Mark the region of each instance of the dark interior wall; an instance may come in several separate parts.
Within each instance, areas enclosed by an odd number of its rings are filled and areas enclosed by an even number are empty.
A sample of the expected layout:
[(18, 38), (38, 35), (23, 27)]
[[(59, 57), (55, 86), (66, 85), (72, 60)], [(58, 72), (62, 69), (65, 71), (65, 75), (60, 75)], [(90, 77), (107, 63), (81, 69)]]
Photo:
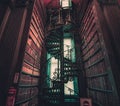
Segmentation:
[(77, 8), (77, 12), (76, 10), (77, 14), (77, 18), (76, 16), (77, 20), (77, 22), (80, 26), (81, 25), (81, 21), (87, 8), (88, 4), (91, 0), (79, 0), (81, 1), (77, 4), (75, 4), (75, 8)]
[(118, 3), (120, 7), (120, 0), (118, 0)]
[(5, 13), (6, 9), (7, 11), (8, 6), (12, 0), (0, 0), (0, 26), (1, 24), (1, 23), (4, 17)]
[[(18, 34), (20, 27), (21, 24), (19, 23), (22, 21), (22, 17), (23, 11), (20, 11), (19, 9), (17, 10), (12, 11), (12, 14), (11, 12), (10, 17), (8, 21), (2, 37), (1, 39), (0, 46), (0, 71), (1, 69), (0, 74), (0, 86), (2, 86), (1, 90), (0, 91), (0, 95), (4, 97), (1, 98), (3, 99), (2, 102), (3, 102), (6, 96), (6, 91), (8, 86), (9, 80), (8, 82), (9, 78), (9, 74), (13, 72), (9, 72), (14, 70), (15, 69), (11, 69), (11, 65), (13, 64), (13, 60), (15, 53), (16, 45), (16, 41), (18, 41), (18, 35), (20, 34)], [(20, 16), (16, 18), (16, 15), (18, 15)]]
[[(4, 0), (1, 2), (0, 0), (0, 22), (1, 26), (0, 27), (0, 87), (1, 85), (0, 92), (0, 106), (5, 106), (7, 98), (9, 97), (8, 95), (8, 91), (10, 87), (14, 87), (15, 90), (18, 90), (18, 79), (17, 82), (14, 82), (14, 77), (15, 73), (17, 73), (19, 78), (21, 71), (24, 58), (27, 41), (29, 34), (30, 25), (33, 12), (34, 1), (29, 1), (26, 5), (26, 2), (22, 2), (22, 0), (20, 0), (17, 2), (9, 3), (10, 0), (6, 3), (6, 0), (4, 2)], [(40, 45), (44, 42), (40, 40), (42, 39), (43, 39), (44, 35), (44, 28), (45, 20), (46, 16), (44, 7), (43, 2), (43, 1), (41, 2), (40, 0), (36, 0), (37, 10), (36, 7), (36, 5), (34, 9), (35, 10), (35, 8), (37, 11), (37, 16), (34, 18), (36, 19), (41, 18), (38, 20), (34, 20), (39, 23), (38, 24), (39, 28), (37, 28), (37, 30), (39, 29), (39, 34), (36, 36), (41, 36), (40, 39), (39, 38), (41, 44)], [(39, 56), (36, 61), (41, 59), (39, 58)], [(29, 103), (31, 103), (36, 100), (33, 99), (33, 101)], [(24, 97), (24, 93), (23, 91), (23, 95)], [(35, 11), (34, 14), (36, 14)], [(5, 23), (3, 24), (1, 24), (1, 23)], [(42, 48), (39, 49), (42, 50)], [(28, 81), (29, 83), (29, 78)], [(38, 102), (37, 100), (36, 103)], [(43, 44), (42, 46), (44, 46)], [(29, 50), (28, 52), (30, 52)], [(29, 76), (31, 76), (30, 74)], [(40, 52), (39, 53), (40, 55)]]
[(86, 85), (87, 87), (86, 82), (86, 78), (84, 68), (84, 63), (82, 61), (82, 51), (81, 46), (82, 42), (80, 30), (83, 25), (82, 26), (81, 22), (84, 16), (88, 5), (90, 1), (88, 0), (81, 0), (73, 5), (75, 6), (73, 7), (75, 11), (74, 11), (76, 16), (78, 17), (75, 17), (76, 25), (77, 25), (76, 27), (75, 38), (75, 42), (76, 56), (76, 61), (78, 62), (79, 66), (79, 74), (80, 72), (78, 79), (79, 91), (81, 99), (82, 97), (86, 97), (87, 96), (87, 92)]
[(4, 3), (4, 6), (1, 2), (0, 5), (0, 11), (1, 9), (0, 14), (0, 25), (1, 25), (3, 18), (7, 7)]
[(120, 42), (120, 8), (119, 7), (115, 5), (110, 5), (112, 6), (107, 5), (107, 6), (102, 7), (105, 9), (103, 11), (108, 25), (110, 30), (110, 34), (111, 33), (109, 36), (112, 42), (114, 53), (116, 58), (115, 58), (117, 62), (118, 66), (120, 66), (120, 48), (119, 50)]
[(75, 41), (75, 51), (76, 55), (75, 53), (76, 57), (76, 61), (78, 64), (79, 72), (78, 83), (79, 87), (78, 85), (80, 97), (83, 98), (81, 97), (86, 97), (87, 92), (86, 89), (86, 84), (85, 75), (83, 67), (82, 58), (81, 44), (81, 39), (78, 33), (75, 33), (74, 39)]
[(110, 62), (108, 62), (109, 66), (110, 71), (111, 69), (111, 74), (110, 78), (112, 85), (113, 83), (115, 93), (118, 100), (115, 102), (118, 102), (119, 105), (120, 97), (120, 84), (119, 86), (120, 76), (119, 78), (120, 72), (119, 73), (120, 67), (120, 48), (119, 50), (120, 44), (120, 29), (119, 31), (120, 23), (120, 7), (119, 9), (118, 4), (114, 3), (115, 4), (109, 3), (105, 3), (107, 4), (103, 4), (97, 5), (98, 15), (100, 19), (100, 22), (101, 28), (104, 34), (103, 35), (104, 40), (106, 49), (106, 52), (108, 56), (108, 59), (106, 59)]
[[(119, 77), (118, 79), (119, 73), (119, 47), (118, 49), (119, 43), (119, 22), (117, 21), (119, 18), (119, 10), (118, 5), (110, 9), (107, 8), (113, 7), (109, 4), (103, 5), (105, 4), (98, 4), (100, 3), (96, 0), (91, 1), (91, 5), (87, 5), (88, 8), (87, 9), (83, 15), (84, 16), (82, 19), (80, 30), (80, 35), (82, 43), (81, 46), (82, 51), (83, 55), (82, 55), (84, 66), (83, 66), (85, 70), (86, 74), (87, 86), (88, 93), (88, 97), (90, 97), (92, 98), (95, 105), (99, 104), (107, 106), (112, 106), (117, 105), (119, 106), (119, 102), (118, 97), (119, 90), (118, 89), (120, 88), (118, 84), (119, 82)], [(107, 92), (110, 90), (111, 93), (107, 94)], [(99, 61), (102, 57), (103, 59), (103, 61)], [(106, 100), (107, 102), (107, 103), (103, 101)], [(104, 74), (107, 73), (106, 75)], [(106, 96), (109, 95), (108, 97)], [(93, 16), (93, 20), (92, 18)], [(99, 48), (100, 46), (100, 50)], [(96, 60), (97, 58), (97, 62)]]
[[(5, 104), (7, 97), (7, 92), (10, 86), (12, 86), (13, 82), (13, 78), (15, 71), (16, 65), (18, 60), (18, 56), (20, 48), (21, 41), (23, 36), (23, 30), (25, 25), (25, 21), (27, 13), (27, 8), (25, 6), (21, 7), (17, 8), (18, 7), (9, 8), (9, 11), (11, 11), (8, 18), (5, 20), (6, 24), (4, 27), (3, 32), (1, 36), (0, 43), (0, 87), (1, 85), (0, 92), (0, 104), (1, 106), (5, 106)], [(8, 13), (4, 11), (3, 11), (4, 14)], [(24, 31), (27, 32), (27, 31), (28, 30)], [(27, 35), (26, 33), (25, 37)], [(3, 27), (2, 25), (1, 28)]]
[[(110, 60), (111, 66), (113, 69), (113, 73), (112, 71), (115, 81), (115, 82), (118, 92), (119, 98), (120, 96), (120, 86), (119, 81), (120, 83), (120, 76), (119, 78), (120, 72), (120, 8), (116, 5), (106, 5), (104, 6), (103, 7), (103, 11), (107, 24), (109, 28), (109, 33), (110, 33), (108, 37), (106, 39), (108, 46), (108, 52)], [(113, 51), (110, 51), (111, 50)]]
[(1, 40), (2, 35), (6, 22), (7, 18), (9, 17), (10, 11), (9, 6), (8, 8), (8, 3), (4, 3), (6, 4), (0, 2), (0, 11), (1, 9), (0, 14), (0, 40)]

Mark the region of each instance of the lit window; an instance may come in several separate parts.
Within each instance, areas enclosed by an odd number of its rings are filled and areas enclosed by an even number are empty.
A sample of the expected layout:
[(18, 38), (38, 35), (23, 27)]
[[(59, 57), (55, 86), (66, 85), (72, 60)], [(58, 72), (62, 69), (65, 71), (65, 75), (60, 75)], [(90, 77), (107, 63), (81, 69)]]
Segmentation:
[(60, 0), (60, 4), (62, 7), (63, 8), (69, 8), (71, 5), (71, 0)]
[[(71, 38), (64, 38), (64, 57), (69, 59), (73, 59), (71, 58), (72, 54), (70, 51), (71, 48), (72, 50), (72, 42)], [(74, 81), (69, 81), (65, 84), (64, 85), (64, 91), (65, 95), (73, 95), (74, 93)]]
[[(50, 61), (48, 65), (48, 73), (49, 77), (53, 80), (57, 80), (56, 81), (60, 80), (60, 60), (56, 59), (53, 57), (50, 59)], [(73, 49), (74, 47), (73, 41), (71, 37), (66, 37), (68, 38), (65, 37), (63, 41), (64, 43), (63, 44), (64, 54), (64, 58), (66, 58), (73, 62), (74, 62), (75, 55), (73, 54), (75, 54)], [(64, 84), (64, 94), (67, 95), (75, 95), (75, 92), (74, 92), (76, 88), (75, 87), (75, 78), (72, 78), (72, 80), (67, 82), (67, 83)], [(52, 82), (51, 81), (48, 83), (51, 88), (52, 86)], [(51, 57), (50, 53), (48, 56), (49, 57)]]
[(53, 57), (52, 56), (51, 63), (51, 71), (50, 75), (51, 79), (55, 79), (56, 75), (53, 73), (55, 73), (57, 68), (58, 68), (58, 60)]

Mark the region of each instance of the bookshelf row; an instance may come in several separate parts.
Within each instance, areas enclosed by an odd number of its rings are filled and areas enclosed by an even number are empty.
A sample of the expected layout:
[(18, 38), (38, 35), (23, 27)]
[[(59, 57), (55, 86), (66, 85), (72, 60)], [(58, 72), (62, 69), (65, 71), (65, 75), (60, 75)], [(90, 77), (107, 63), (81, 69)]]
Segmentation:
[[(94, 2), (90, 3), (82, 20), (82, 25), (80, 31), (81, 38), (82, 42), (81, 44), (82, 58), (84, 66), (85, 74), (86, 74), (87, 88), (87, 92), (89, 96), (90, 97), (92, 98), (94, 103), (98, 105), (104, 106), (111, 103), (112, 98), (108, 97), (111, 96), (113, 93), (112, 86), (110, 82), (109, 76), (109, 72), (107, 66), (106, 59), (105, 57), (103, 48), (102, 43), (102, 34), (99, 33), (100, 29), (99, 29), (100, 27), (97, 21), (98, 21), (97, 18), (98, 20), (97, 16), (94, 3), (92, 3)], [(103, 99), (98, 99), (101, 98)]]
[(34, 6), (32, 12), (31, 20), (30, 25), (28, 36), (26, 47), (25, 51), (24, 58), (22, 66), (22, 70), (20, 76), (18, 88), (16, 102), (14, 103), (18, 106), (37, 106), (38, 104), (38, 98), (39, 88), (38, 90), (39, 85), (40, 69), (40, 61), (41, 55), (43, 44), (44, 34), (43, 17), (41, 16), (43, 13), (42, 1), (38, 0), (36, 0), (34, 4)]
[(19, 87), (16, 103), (17, 101), (17, 105), (20, 101), (28, 100), (28, 99), (33, 97), (37, 95), (38, 95), (38, 88), (36, 87), (21, 87), (20, 89)]

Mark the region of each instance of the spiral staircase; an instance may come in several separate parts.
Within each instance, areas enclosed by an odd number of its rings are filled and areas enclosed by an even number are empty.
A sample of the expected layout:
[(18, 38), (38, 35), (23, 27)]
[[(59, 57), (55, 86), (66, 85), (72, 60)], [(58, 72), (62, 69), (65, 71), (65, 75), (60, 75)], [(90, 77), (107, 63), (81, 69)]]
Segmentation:
[[(52, 82), (52, 87), (45, 87), (43, 90), (43, 97), (46, 106), (60, 106), (64, 104), (65, 105), (74, 106), (78, 106), (79, 104), (79, 94), (76, 95), (78, 95), (77, 97), (73, 95), (68, 95), (70, 96), (66, 97), (74, 101), (70, 103), (65, 102), (64, 88), (64, 84), (65, 84), (69, 81), (71, 81), (75, 78), (73, 77), (78, 77), (79, 73), (79, 68), (77, 63), (76, 62), (72, 62), (72, 58), (71, 57), (73, 48), (67, 50), (68, 52), (67, 56), (65, 58), (64, 53), (65, 52), (63, 46), (64, 33), (64, 29), (67, 28), (71, 28), (71, 22), (69, 25), (68, 23), (66, 28), (66, 26), (61, 20), (62, 19), (61, 16), (58, 16), (59, 17), (58, 21), (56, 21), (57, 16), (54, 16), (53, 20), (54, 19), (55, 21), (53, 22), (58, 24), (54, 24), (54, 28), (52, 27), (48, 29), (49, 34), (46, 37), (46, 49), (49, 54), (56, 59), (58, 59), (60, 61), (60, 65), (56, 71), (59, 71), (59, 74), (58, 72), (54, 73), (56, 77), (54, 79), (48, 78), (46, 79)], [(68, 87), (69, 91), (71, 92), (75, 91)], [(49, 25), (51, 26), (51, 21)], [(59, 13), (58, 15), (60, 15)]]

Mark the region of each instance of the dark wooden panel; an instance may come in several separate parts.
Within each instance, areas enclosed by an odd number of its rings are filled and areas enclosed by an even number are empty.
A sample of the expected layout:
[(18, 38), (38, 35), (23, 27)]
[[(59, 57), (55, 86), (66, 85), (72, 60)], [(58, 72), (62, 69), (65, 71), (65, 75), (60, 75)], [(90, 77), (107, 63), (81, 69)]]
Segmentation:
[(5, 12), (7, 8), (7, 6), (2, 4), (2, 6), (0, 3), (0, 26), (3, 20), (3, 18), (5, 14)]
[(98, 5), (96, 5), (96, 1), (95, 0), (89, 4), (84, 16), (82, 20), (80, 31), (81, 38), (82, 42), (81, 44), (82, 58), (84, 66), (84, 68), (86, 76), (87, 84), (87, 88), (88, 96), (92, 98), (95, 105), (102, 106), (113, 106), (117, 104), (118, 106), (118, 104), (111, 100), (115, 100), (115, 93), (113, 89), (113, 82), (112, 82), (110, 77), (112, 77), (110, 71), (110, 66), (108, 65), (109, 61), (106, 59), (107, 53), (105, 50), (106, 49), (105, 46), (106, 43), (104, 41), (104, 32), (101, 31), (101, 26), (99, 23), (100, 18), (99, 17), (97, 14), (102, 15), (104, 14), (100, 14), (98, 10), (96, 9)]
[[(7, 91), (12, 82), (13, 78), (13, 75), (15, 71), (15, 66), (17, 61), (19, 50), (21, 40), (22, 36), (22, 29), (24, 26), (24, 24), (22, 24), (24, 20), (23, 16), (27, 13), (25, 11), (23, 7), (22, 9), (18, 8), (20, 9), (15, 9), (11, 11), (8, 19), (4, 30), (3, 31), (2, 36), (0, 42), (0, 71), (1, 69), (0, 74), (0, 86), (2, 86), (2, 89), (0, 91), (0, 101), (1, 99), (0, 103), (4, 103), (0, 105), (4, 105), (6, 99)], [(17, 16), (19, 17), (16, 17)]]

